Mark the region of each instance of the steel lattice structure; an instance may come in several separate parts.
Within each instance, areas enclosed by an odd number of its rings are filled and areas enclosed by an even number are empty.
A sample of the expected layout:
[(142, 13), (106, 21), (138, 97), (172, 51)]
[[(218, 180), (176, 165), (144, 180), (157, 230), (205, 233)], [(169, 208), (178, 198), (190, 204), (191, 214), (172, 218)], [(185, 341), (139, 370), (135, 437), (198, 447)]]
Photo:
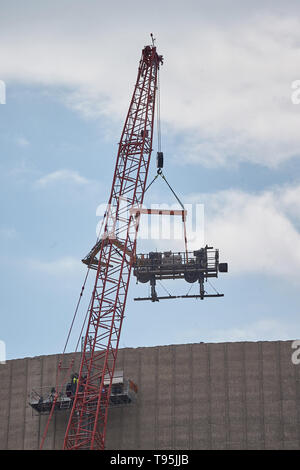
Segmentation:
[[(116, 360), (135, 248), (138, 225), (137, 217), (129, 210), (135, 207), (140, 207), (143, 201), (152, 147), (155, 106), (159, 67), (163, 58), (157, 54), (155, 45), (143, 48), (134, 91), (120, 141), (111, 192), (105, 216), (104, 231), (98, 244), (99, 261), (89, 311), (89, 316), (81, 362), (78, 385), (64, 440), (64, 449), (104, 449), (109, 399)], [(104, 388), (104, 376), (111, 378), (108, 389)]]

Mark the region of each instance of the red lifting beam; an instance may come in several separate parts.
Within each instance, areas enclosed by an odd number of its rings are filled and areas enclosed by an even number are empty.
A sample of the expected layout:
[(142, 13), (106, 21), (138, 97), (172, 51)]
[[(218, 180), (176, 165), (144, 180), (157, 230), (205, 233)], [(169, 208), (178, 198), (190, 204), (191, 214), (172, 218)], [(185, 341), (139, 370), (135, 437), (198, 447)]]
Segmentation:
[(135, 208), (135, 207), (130, 209), (130, 213), (134, 215), (137, 219), (137, 228), (138, 230), (139, 223), (139, 219), (141, 214), (156, 215), (171, 215), (175, 216), (178, 215), (182, 216), (183, 225), (184, 229), (184, 238), (185, 246), (186, 258), (188, 262), (187, 234), (186, 233), (186, 221), (187, 211), (185, 210), (181, 210), (155, 209), (139, 208)]
[(137, 217), (139, 214), (158, 215), (181, 215), (183, 222), (186, 218), (187, 212), (186, 210), (179, 210), (161, 209), (157, 209), (137, 208), (133, 208), (130, 210), (131, 214), (137, 214)]
[[(154, 45), (143, 48), (136, 84), (120, 141), (110, 198), (105, 218), (104, 233), (99, 254), (99, 262), (90, 307), (77, 389), (64, 440), (64, 449), (104, 449), (109, 401), (119, 342), (133, 259), (130, 253), (135, 253), (136, 239), (138, 226), (135, 222), (135, 218), (130, 212), (131, 207), (141, 205), (143, 201), (152, 147), (155, 105), (158, 71), (162, 58), (156, 51), (156, 47)], [(104, 387), (104, 377), (110, 378), (109, 388)]]

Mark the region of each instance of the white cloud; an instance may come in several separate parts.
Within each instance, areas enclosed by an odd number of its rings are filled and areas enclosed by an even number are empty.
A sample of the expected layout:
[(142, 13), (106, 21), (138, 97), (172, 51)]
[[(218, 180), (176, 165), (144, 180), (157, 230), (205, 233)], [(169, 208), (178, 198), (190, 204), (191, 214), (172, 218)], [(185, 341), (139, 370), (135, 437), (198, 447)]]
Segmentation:
[(81, 271), (82, 267), (80, 260), (70, 256), (68, 257), (64, 257), (57, 260), (51, 261), (44, 261), (37, 259), (28, 259), (26, 263), (28, 268), (35, 272), (57, 277), (62, 277), (72, 275)]
[(300, 186), (293, 186), (295, 187), (286, 188), (286, 189), (281, 195), (280, 199), (280, 203), (284, 209), (288, 213), (292, 216), (298, 219), (300, 218)]
[(293, 320), (291, 321), (282, 321), (275, 318), (265, 317), (249, 323), (246, 319), (241, 320), (237, 326), (225, 328), (215, 328), (210, 331), (196, 326), (192, 329), (184, 329), (181, 333), (181, 335), (176, 338), (176, 342), (180, 343), (185, 342), (199, 342), (199, 338), (202, 338), (206, 342), (211, 342), (215, 343), (226, 342), (253, 341), (267, 341), (290, 340), (291, 338), (295, 338), (295, 332), (299, 331), (299, 324)]
[[(299, 283), (300, 257), (300, 234), (297, 228), (298, 219), (293, 216), (299, 208), (299, 199), (295, 196), (300, 193), (300, 186), (280, 187), (256, 193), (250, 193), (234, 190), (221, 191), (214, 194), (192, 195), (185, 200), (205, 203), (205, 240), (208, 244), (220, 249), (220, 260), (229, 262), (229, 272), (233, 274), (250, 273), (260, 273), (273, 276), (288, 277), (291, 282)], [(196, 240), (189, 244), (192, 249), (199, 248)]]
[(22, 147), (24, 148), (30, 145), (30, 143), (26, 138), (22, 137), (18, 137), (16, 140), (17, 145), (22, 148)]
[[(220, 262), (228, 262), (230, 276), (252, 273), (280, 277), (298, 285), (300, 281), (298, 274), (300, 270), (300, 184), (292, 186), (277, 186), (263, 191), (251, 192), (230, 189), (213, 193), (184, 195), (182, 199), (188, 212), (187, 220), (188, 250), (198, 249), (204, 244), (220, 249)], [(153, 250), (153, 245), (160, 251), (184, 251), (184, 242), (181, 219), (179, 217), (175, 240), (172, 225), (170, 227), (170, 217), (151, 216), (151, 227), (148, 232), (147, 219), (141, 219), (138, 246), (138, 252), (145, 252)], [(203, 233), (203, 221), (200, 212), (196, 213), (197, 205), (204, 204), (204, 237)], [(165, 237), (158, 238), (160, 222), (162, 226)], [(172, 234), (171, 239), (167, 239), (168, 234)]]
[(215, 330), (212, 332), (211, 339), (214, 342), (228, 342), (245, 341), (265, 341), (288, 340), (295, 337), (295, 331), (299, 330), (299, 325), (291, 324), (274, 319), (266, 318), (267, 319), (262, 319), (252, 323), (247, 324), (234, 328), (219, 330)]
[(13, 228), (9, 227), (0, 227), (0, 237), (5, 239), (12, 240), (10, 239), (15, 239), (17, 235), (17, 231)]
[(35, 186), (40, 188), (48, 186), (48, 185), (63, 181), (64, 182), (70, 182), (79, 185), (84, 185), (88, 183), (88, 180), (80, 175), (78, 172), (70, 170), (62, 169), (64, 170), (59, 170), (48, 174), (40, 178), (35, 182)]
[(177, 156), (179, 161), (190, 161), (207, 165), (224, 165), (247, 161), (271, 167), (299, 155), (300, 135), (299, 131), (300, 105), (291, 104), (292, 83), (299, 78), (300, 40), (299, 6), (287, 0), (284, 15), (280, 2), (272, 2), (272, 14), (258, 2), (248, 2), (247, 7), (238, 2), (232, 2), (232, 8), (227, 9), (223, 3), (190, 2), (190, 8), (181, 2), (159, 2), (159, 16), (155, 6), (146, 19), (144, 10), (135, 0), (129, 5), (119, 1), (111, 5), (95, 2), (73, 1), (71, 13), (68, 2), (43, 2), (42, 9), (38, 2), (28, 1), (26, 7), (6, 6), (0, 36), (1, 72), (8, 84), (13, 80), (63, 88), (65, 92), (62, 97), (65, 103), (88, 117), (107, 116), (111, 119), (124, 119), (134, 84), (141, 47), (151, 38), (144, 33), (155, 27), (160, 52), (165, 55), (165, 63), (161, 73), (163, 130), (185, 137)]

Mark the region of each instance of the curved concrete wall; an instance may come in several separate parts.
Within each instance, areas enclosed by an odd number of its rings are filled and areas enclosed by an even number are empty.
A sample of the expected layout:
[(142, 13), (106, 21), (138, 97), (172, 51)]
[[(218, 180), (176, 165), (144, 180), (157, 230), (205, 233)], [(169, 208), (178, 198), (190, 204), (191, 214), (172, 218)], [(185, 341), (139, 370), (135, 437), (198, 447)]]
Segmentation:
[[(132, 349), (128, 348), (119, 350), (117, 369), (123, 369), (126, 376), (135, 382), (139, 389), (137, 404), (110, 410), (107, 434), (107, 449), (289, 449), (300, 449), (300, 366), (292, 363), (292, 341), (271, 342), (254, 342), (195, 344), (174, 345)], [(38, 449), (47, 418), (36, 414), (28, 404), (28, 395), (32, 389), (54, 384), (59, 356), (53, 355), (7, 361), (6, 365), (0, 365), (0, 449)], [(67, 422), (67, 412), (59, 412), (52, 421), (44, 448), (51, 449), (61, 449)], [(80, 358), (78, 354), (75, 359), (78, 365)]]

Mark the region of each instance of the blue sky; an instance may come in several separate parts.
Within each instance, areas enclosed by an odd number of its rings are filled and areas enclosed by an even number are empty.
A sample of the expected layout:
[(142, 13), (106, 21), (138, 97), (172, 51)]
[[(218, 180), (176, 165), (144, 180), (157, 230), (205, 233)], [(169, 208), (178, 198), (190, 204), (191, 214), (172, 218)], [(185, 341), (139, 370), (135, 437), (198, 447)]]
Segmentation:
[[(0, 339), (6, 342), (7, 359), (62, 352), (85, 274), (85, 268), (80, 261), (93, 245), (99, 220), (95, 210), (109, 198), (118, 142), (134, 85), (141, 50), (154, 31), (159, 51), (166, 58), (161, 74), (162, 137), (166, 176), (184, 203), (205, 204), (205, 242), (220, 249), (221, 260), (229, 262), (229, 272), (213, 283), (225, 297), (202, 301), (174, 300), (154, 304), (134, 302), (133, 298), (147, 293), (147, 288), (132, 279), (120, 343), (121, 347), (132, 347), (194, 342), (291, 339), (299, 337), (300, 207), (300, 137), (299, 130), (300, 106), (291, 102), (292, 83), (300, 78), (300, 42), (299, 5), (295, 2), (193, 2), (155, 2), (146, 19), (139, 2), (109, 6), (101, 1), (27, 1), (25, 6), (14, 0), (6, 2), (0, 0), (0, 51), (2, 59), (0, 77), (6, 84), (6, 105), (0, 105), (0, 191), (1, 195), (0, 248), (1, 303)], [(161, 181), (157, 181), (147, 196), (146, 204), (176, 202)], [(75, 346), (92, 286), (91, 278), (71, 341), (70, 350)], [(166, 285), (171, 293), (187, 292), (189, 284), (171, 282)], [(150, 178), (155, 175), (155, 161), (153, 157)], [(197, 239), (190, 243), (192, 248), (197, 247)], [(154, 156), (158, 146), (154, 140)], [(153, 241), (153, 249), (161, 246)]]

